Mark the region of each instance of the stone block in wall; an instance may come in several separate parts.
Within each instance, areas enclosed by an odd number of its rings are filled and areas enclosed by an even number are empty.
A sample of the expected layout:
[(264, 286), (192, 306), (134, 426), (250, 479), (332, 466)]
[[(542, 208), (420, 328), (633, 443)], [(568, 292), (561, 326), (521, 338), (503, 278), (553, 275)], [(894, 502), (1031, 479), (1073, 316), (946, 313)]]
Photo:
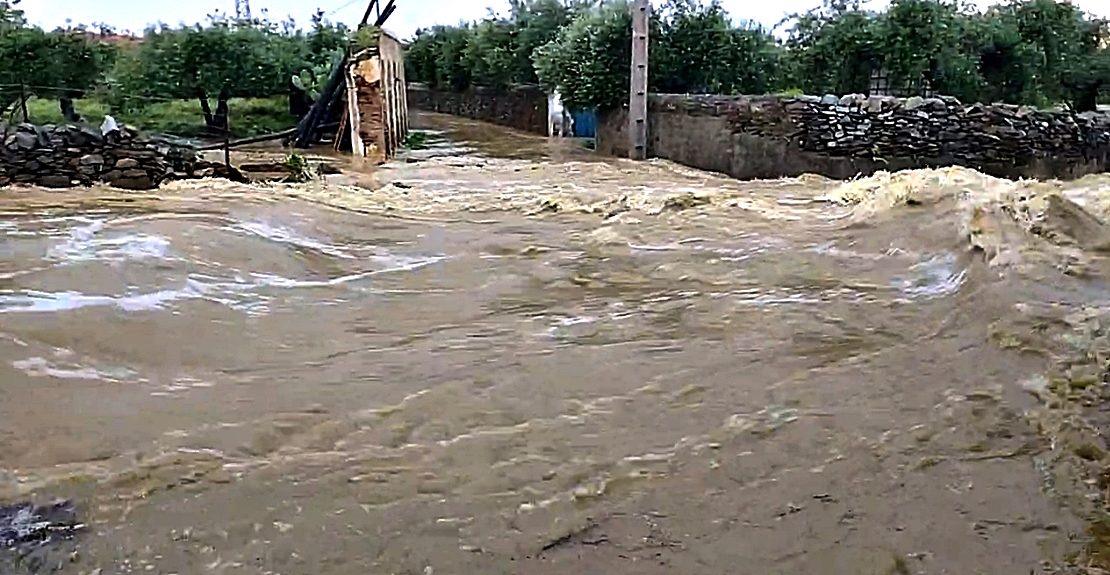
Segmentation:
[(39, 180), (39, 185), (49, 188), (67, 188), (72, 187), (73, 183), (68, 176), (60, 175), (44, 175)]

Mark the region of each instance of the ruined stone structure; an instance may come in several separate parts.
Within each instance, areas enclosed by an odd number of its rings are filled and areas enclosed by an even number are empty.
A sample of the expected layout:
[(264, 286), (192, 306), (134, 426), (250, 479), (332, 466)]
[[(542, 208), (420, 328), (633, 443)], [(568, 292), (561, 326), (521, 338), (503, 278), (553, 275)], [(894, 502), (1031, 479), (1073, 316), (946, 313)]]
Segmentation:
[[(341, 126), (336, 142), (336, 148), (349, 146), (355, 155), (364, 156), (376, 163), (381, 163), (393, 156), (403, 144), (408, 132), (408, 106), (405, 86), (403, 49), (399, 40), (388, 32), (378, 30), (376, 45), (356, 52), (348, 61), (345, 73), (345, 90), (346, 112), (340, 119)], [(356, 130), (350, 130), (349, 126), (356, 126)]]

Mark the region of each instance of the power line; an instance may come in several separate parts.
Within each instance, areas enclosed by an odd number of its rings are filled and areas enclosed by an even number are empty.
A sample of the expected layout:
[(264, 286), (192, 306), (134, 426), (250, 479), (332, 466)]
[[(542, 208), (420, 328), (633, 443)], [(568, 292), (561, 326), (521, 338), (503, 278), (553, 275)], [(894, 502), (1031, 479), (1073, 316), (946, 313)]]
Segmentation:
[(251, 20), (251, 11), (249, 3), (249, 0), (235, 0), (235, 11), (237, 20), (243, 21), (247, 21)]
[(362, 2), (366, 0), (349, 0), (349, 1), (338, 7), (326, 13), (325, 16), (332, 16), (346, 8), (347, 8), (359, 2)]

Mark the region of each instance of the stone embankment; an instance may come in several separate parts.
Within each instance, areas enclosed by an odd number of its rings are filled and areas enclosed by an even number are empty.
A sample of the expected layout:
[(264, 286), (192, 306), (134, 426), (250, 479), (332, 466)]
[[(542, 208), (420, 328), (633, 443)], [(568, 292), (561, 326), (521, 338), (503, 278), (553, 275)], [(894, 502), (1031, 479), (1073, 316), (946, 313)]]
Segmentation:
[(8, 126), (0, 124), (0, 186), (20, 184), (59, 188), (105, 184), (119, 188), (140, 190), (156, 188), (164, 180), (204, 177), (214, 174), (213, 166), (198, 161), (195, 151), (191, 148), (143, 140), (132, 130), (125, 128), (104, 134), (97, 128), (89, 126), (38, 126), (27, 124)]

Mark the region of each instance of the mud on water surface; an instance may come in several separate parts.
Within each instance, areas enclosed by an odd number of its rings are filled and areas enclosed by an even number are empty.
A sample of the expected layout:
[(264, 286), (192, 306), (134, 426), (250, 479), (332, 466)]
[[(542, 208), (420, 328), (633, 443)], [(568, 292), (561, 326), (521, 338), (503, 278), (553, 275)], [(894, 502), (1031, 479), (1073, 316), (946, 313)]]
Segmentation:
[(1083, 573), (1110, 566), (1110, 522), (1104, 522), (1106, 446), (1102, 439), (1110, 349), (1106, 251), (1110, 177), (1095, 177), (1066, 184), (1002, 181), (965, 169), (901, 172), (842, 183), (817, 178), (740, 182), (655, 161), (637, 164), (598, 157), (574, 146), (438, 116), (419, 116), (433, 143), (373, 173), (301, 185), (176, 184), (152, 195), (7, 189), (0, 197), (4, 254), (0, 288), (0, 503), (71, 501), (56, 507), (0, 507), (0, 570), (79, 573), (456, 574), (531, 573)]

